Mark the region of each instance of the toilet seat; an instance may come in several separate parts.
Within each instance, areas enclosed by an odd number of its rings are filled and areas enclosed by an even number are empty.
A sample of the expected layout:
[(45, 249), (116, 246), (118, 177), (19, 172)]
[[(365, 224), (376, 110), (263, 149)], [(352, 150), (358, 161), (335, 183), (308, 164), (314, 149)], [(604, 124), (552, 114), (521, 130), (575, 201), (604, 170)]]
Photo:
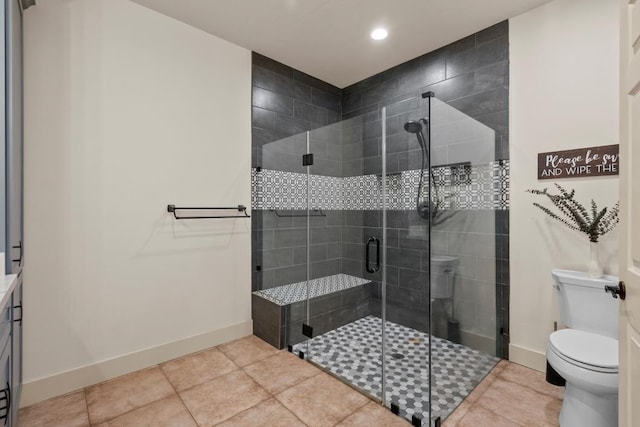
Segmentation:
[(591, 371), (614, 374), (618, 374), (618, 341), (612, 338), (588, 332), (570, 329), (565, 329), (554, 332), (550, 335), (549, 342), (549, 349), (555, 353), (558, 357), (569, 363)]

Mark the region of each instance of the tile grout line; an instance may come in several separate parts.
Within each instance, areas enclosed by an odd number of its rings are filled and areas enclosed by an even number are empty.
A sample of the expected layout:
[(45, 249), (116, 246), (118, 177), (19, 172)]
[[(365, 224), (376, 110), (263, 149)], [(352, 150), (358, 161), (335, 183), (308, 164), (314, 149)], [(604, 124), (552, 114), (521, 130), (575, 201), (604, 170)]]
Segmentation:
[(530, 387), (524, 383), (519, 382), (508, 379), (502, 376), (502, 374), (507, 368), (507, 367), (513, 363), (508, 361), (507, 365), (503, 367), (498, 373), (493, 373), (493, 369), (491, 373), (496, 377), (480, 395), (476, 399), (474, 402), (470, 402), (470, 406), (458, 422), (462, 422), (474, 408), (481, 408), (509, 422), (514, 423), (520, 426), (524, 426), (520, 420), (514, 420), (501, 414), (496, 412), (495, 410), (480, 403), (481, 397), (490, 389), (497, 379), (513, 384), (525, 387), (529, 390), (536, 393), (556, 400), (560, 400), (546, 393), (537, 390)]
[(524, 427), (525, 425), (519, 420), (514, 420), (508, 417), (506, 417), (501, 414), (496, 412), (492, 409), (480, 404), (474, 403), (460, 420), (461, 421), (470, 413), (472, 408), (475, 406), (479, 407), (495, 415), (499, 418), (508, 421), (508, 422), (517, 424), (517, 426), (521, 426)]
[[(324, 372), (320, 369), (318, 369), (318, 372), (310, 376), (296, 381), (295, 383), (288, 387), (286, 389), (274, 394), (270, 393), (267, 389), (264, 390), (271, 394), (275, 398), (277, 393), (279, 394), (299, 384), (320, 374)], [(267, 357), (261, 360), (256, 361), (241, 368), (251, 379), (255, 381), (251, 374), (245, 370), (245, 368), (252, 365), (256, 363), (262, 362), (271, 357), (274, 357), (279, 354), (277, 352), (275, 355)], [(279, 352), (288, 353), (284, 349)], [(303, 361), (304, 363), (308, 363), (308, 361)], [(311, 364), (312, 367), (316, 365)]]
[(348, 418), (354, 414), (362, 409), (370, 403), (374, 401), (367, 396), (363, 395), (364, 396), (369, 400), (366, 402), (361, 406), (360, 406), (356, 409), (343, 418), (339, 420), (336, 424), (337, 425), (343, 422)]
[(239, 368), (238, 370), (242, 371), (246, 376), (262, 390), (266, 393), (268, 397), (259, 401), (255, 404), (237, 413), (232, 416), (221, 421), (214, 425), (219, 425), (237, 416), (242, 413), (246, 412), (265, 402), (274, 397), (269, 391), (265, 389), (252, 378), (243, 368)]
[(537, 393), (555, 400), (562, 401), (564, 399), (560, 399), (552, 395), (542, 391), (533, 388), (524, 383), (517, 382), (501, 376), (496, 374), (496, 378), (509, 383), (518, 385), (524, 387), (533, 392)]
[(486, 406), (480, 403), (479, 404), (479, 399), (471, 405), (471, 406), (467, 412), (462, 418), (465, 418), (469, 413), (474, 406), (477, 406), (499, 417), (512, 423), (516, 423), (519, 426), (523, 426), (523, 425), (520, 420), (515, 420), (509, 417), (508, 417), (496, 412), (493, 409)]
[[(89, 420), (90, 426), (98, 425), (107, 422), (112, 421), (122, 416), (126, 415), (139, 409), (141, 409), (151, 405), (171, 396), (166, 396), (161, 398), (145, 404), (141, 406), (134, 408), (110, 418), (108, 418), (96, 424), (92, 423), (90, 417)], [(160, 369), (166, 379), (166, 376), (159, 365), (153, 365), (149, 367), (138, 370), (121, 376), (122, 377), (126, 376), (146, 370), (150, 370), (156, 368)], [(116, 379), (121, 377), (117, 377), (110, 380), (104, 381), (94, 385), (102, 384)], [(86, 400), (86, 389), (95, 386), (93, 385), (85, 388), (85, 402)], [(173, 389), (173, 386), (167, 377), (167, 380)], [(87, 411), (88, 409), (88, 403), (87, 405)]]
[[(338, 421), (335, 425), (339, 424), (345, 420), (356, 412), (363, 408), (371, 402), (378, 403), (365, 394), (356, 389), (348, 384), (337, 378), (333, 375), (328, 372), (324, 371), (324, 369), (320, 367), (318, 373), (297, 383), (277, 394), (280, 394), (306, 381), (316, 377), (322, 374), (324, 374), (333, 379), (348, 387), (352, 390), (361, 395), (365, 397), (368, 401), (363, 404), (347, 415), (343, 418)], [(275, 399), (291, 412), (293, 413), (284, 403), (279, 400), (277, 396), (274, 396)], [(309, 363), (316, 368), (316, 364), (312, 364), (308, 361), (304, 362)]]
[(193, 420), (197, 427), (200, 425), (195, 418), (182, 398), (180, 394), (172, 383), (169, 378), (160, 365), (158, 365), (163, 375), (167, 380), (171, 386), (174, 391), (174, 392)]
[[(274, 357), (285, 350), (280, 350), (279, 352), (271, 356), (266, 357), (244, 366), (240, 368), (246, 375), (270, 396), (269, 398), (264, 400), (249, 408), (233, 416), (234, 417), (253, 408), (258, 405), (272, 398), (273, 399), (290, 413), (297, 419), (305, 426), (309, 426), (305, 422), (300, 419), (295, 413), (282, 402), (277, 398), (276, 394), (272, 393), (268, 390), (263, 387), (244, 369), (256, 363), (262, 362), (269, 358)], [(322, 372), (319, 372), (308, 378), (303, 379), (299, 381), (282, 391), (277, 394), (282, 393), (294, 387), (303, 382), (320, 374)]]
[[(236, 362), (232, 360), (230, 356), (221, 349), (219, 345), (211, 348), (215, 348), (237, 368), (225, 374), (221, 375), (199, 384), (197, 384), (182, 391), (185, 391), (193, 388), (197, 386), (229, 374), (236, 371), (241, 371), (253, 382), (268, 395), (268, 397), (258, 402), (254, 405), (239, 412), (230, 417), (215, 424), (215, 425), (219, 425), (237, 416), (254, 408), (258, 405), (272, 398), (276, 399), (271, 393), (254, 380), (254, 378), (246, 372), (244, 368), (253, 364), (264, 360), (273, 356), (268, 356), (243, 366), (239, 366)], [(193, 416), (179, 394), (176, 389), (176, 392), (193, 419)], [(196, 425), (199, 425), (196, 420)]]
[(88, 405), (87, 394), (87, 387), (85, 387), (82, 389), (84, 398), (86, 413), (87, 413), (87, 420), (89, 424), (89, 427), (93, 427), (91, 426), (93, 425), (90, 418)]
[[(273, 398), (283, 407), (290, 413), (294, 415), (294, 417), (300, 421), (304, 426), (309, 426), (303, 420), (299, 418), (297, 414), (291, 410), (288, 406), (277, 397), (277, 395), (273, 395)], [(280, 392), (278, 394), (284, 393), (286, 391), (300, 384), (305, 381), (315, 377), (321, 374), (323, 372), (321, 371), (308, 378), (302, 380)]]

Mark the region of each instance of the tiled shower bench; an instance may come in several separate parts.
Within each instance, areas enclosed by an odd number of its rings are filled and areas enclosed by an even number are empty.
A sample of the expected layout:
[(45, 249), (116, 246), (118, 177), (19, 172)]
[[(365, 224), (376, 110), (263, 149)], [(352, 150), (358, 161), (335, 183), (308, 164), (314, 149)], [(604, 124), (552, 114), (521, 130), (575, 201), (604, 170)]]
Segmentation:
[(371, 300), (375, 284), (365, 279), (345, 274), (338, 274), (309, 280), (307, 289), (307, 282), (303, 282), (288, 284), (253, 292), (252, 297), (252, 313), (254, 334), (280, 349), (303, 341), (307, 338), (302, 334), (302, 325), (306, 319), (307, 309), (307, 293), (308, 291), (310, 324), (313, 328), (313, 337), (371, 314)]

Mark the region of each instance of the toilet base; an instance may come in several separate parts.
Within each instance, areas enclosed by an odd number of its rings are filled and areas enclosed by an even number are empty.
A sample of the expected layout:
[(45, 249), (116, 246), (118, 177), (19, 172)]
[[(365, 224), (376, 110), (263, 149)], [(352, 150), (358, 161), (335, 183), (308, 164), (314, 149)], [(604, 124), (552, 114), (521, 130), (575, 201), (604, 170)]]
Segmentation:
[(561, 427), (609, 427), (618, 425), (618, 394), (595, 394), (575, 386), (567, 382), (564, 394), (562, 406), (559, 421)]

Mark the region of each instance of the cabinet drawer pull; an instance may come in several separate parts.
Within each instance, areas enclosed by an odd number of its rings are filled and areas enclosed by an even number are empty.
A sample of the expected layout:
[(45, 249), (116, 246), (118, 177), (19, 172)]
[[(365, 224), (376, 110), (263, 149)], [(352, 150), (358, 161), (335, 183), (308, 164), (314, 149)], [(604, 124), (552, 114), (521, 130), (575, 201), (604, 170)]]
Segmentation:
[(23, 310), (22, 301), (20, 301), (20, 304), (13, 307), (14, 310), (19, 309), (20, 311), (20, 316), (15, 316), (15, 312), (13, 321), (15, 322), (19, 322), (20, 326), (21, 326), (23, 314)]
[(4, 420), (3, 425), (6, 425), (8, 420), (10, 411), (11, 403), (11, 394), (10, 385), (8, 381), (6, 384), (6, 388), (0, 391), (1, 396), (0, 397), (0, 402), (5, 401), (2, 403), (0, 403), (0, 411), (7, 411), (2, 415), (0, 415), (0, 419)]
[(23, 253), (22, 241), (19, 241), (19, 244), (15, 246), (12, 246), (12, 248), (20, 250), (18, 259), (12, 259), (12, 262), (17, 262), (19, 267), (21, 265)]

